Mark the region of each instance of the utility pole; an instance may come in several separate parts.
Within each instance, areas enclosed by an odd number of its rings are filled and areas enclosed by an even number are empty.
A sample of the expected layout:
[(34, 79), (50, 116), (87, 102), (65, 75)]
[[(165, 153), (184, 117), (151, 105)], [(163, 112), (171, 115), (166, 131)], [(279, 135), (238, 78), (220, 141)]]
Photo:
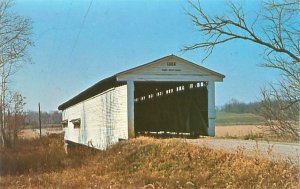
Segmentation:
[(39, 113), (39, 123), (40, 135), (40, 139), (42, 135), (41, 130), (41, 116), (40, 107), (40, 103), (38, 103)]

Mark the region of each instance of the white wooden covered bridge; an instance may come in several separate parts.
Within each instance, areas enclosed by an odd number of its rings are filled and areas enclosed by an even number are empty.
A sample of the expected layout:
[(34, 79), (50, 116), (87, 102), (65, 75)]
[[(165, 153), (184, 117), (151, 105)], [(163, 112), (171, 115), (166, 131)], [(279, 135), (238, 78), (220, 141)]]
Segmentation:
[(193, 136), (206, 135), (215, 136), (215, 82), (221, 82), (225, 76), (221, 74), (198, 65), (174, 55), (170, 55), (151, 62), (116, 74), (100, 81), (58, 107), (62, 111), (63, 125), (65, 133), (64, 139), (68, 142), (72, 142), (92, 146), (99, 149), (104, 149), (120, 140), (134, 138), (137, 133), (156, 132), (188, 133)]

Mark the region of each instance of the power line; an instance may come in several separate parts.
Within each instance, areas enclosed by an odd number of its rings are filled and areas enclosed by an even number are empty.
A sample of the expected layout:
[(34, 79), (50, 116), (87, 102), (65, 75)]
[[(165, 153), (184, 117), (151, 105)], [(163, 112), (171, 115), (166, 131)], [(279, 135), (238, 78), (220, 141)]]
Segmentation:
[(71, 51), (71, 55), (72, 55), (74, 50), (77, 43), (83, 27), (87, 16), (90, 10), (91, 6), (93, 2), (93, 0), (91, 0), (88, 8), (83, 18), (83, 20), (79, 29), (79, 31), (77, 35)]

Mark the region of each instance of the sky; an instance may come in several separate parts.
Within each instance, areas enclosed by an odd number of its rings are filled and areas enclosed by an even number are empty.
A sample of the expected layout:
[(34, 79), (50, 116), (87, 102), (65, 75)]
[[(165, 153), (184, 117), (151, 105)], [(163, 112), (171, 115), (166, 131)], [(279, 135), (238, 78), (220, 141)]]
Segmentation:
[[(220, 106), (233, 99), (245, 102), (251, 102), (259, 100), (259, 92), (261, 88), (279, 78), (279, 73), (274, 70), (261, 67), (259, 64), (263, 63), (262, 55), (265, 49), (260, 46), (243, 41), (233, 41), (216, 47), (213, 53), (203, 62), (204, 53), (201, 49), (185, 52), (180, 51), (184, 46), (199, 41), (201, 36), (192, 23), (190, 18), (185, 11), (192, 9), (187, 1), (165, 0), (118, 0), (114, 1), (104, 0), (15, 0), (12, 9), (14, 13), (32, 19), (32, 39), (35, 45), (28, 50), (32, 60), (32, 64), (23, 64), (22, 68), (12, 77), (11, 87), (15, 90), (20, 91), (26, 98), (26, 110), (37, 110), (39, 101), (43, 111), (54, 111), (61, 104), (97, 82), (116, 73), (151, 61), (168, 55), (173, 54), (223, 74), (226, 76), (223, 82), (216, 84), (216, 105)], [(209, 14), (221, 14), (226, 13), (226, 1), (218, 0), (205, 0), (200, 3)], [(259, 10), (260, 1), (251, 0), (245, 1), (233, 1), (242, 4), (245, 9), (245, 13), (251, 20)]]

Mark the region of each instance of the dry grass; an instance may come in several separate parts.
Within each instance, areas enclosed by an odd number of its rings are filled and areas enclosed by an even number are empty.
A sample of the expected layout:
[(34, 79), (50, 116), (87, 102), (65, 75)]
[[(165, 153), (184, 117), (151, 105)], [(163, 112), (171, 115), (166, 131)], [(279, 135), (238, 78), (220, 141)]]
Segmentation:
[(21, 139), (29, 139), (38, 138), (39, 136), (39, 134), (33, 130), (31, 129), (25, 129), (21, 130), (18, 134), (18, 137)]
[[(141, 137), (133, 140), (121, 142), (113, 146), (105, 152), (89, 150), (77, 149), (71, 156), (63, 155), (62, 137), (45, 137), (42, 141), (36, 140), (25, 142), (17, 152), (9, 151), (5, 152), (7, 157), (13, 157), (20, 152), (18, 159), (12, 158), (9, 162), (4, 176), (1, 176), (1, 187), (6, 188), (144, 188), (245, 188), (299, 188), (299, 171), (296, 166), (282, 161), (270, 161), (266, 159), (245, 156), (242, 150), (238, 150), (234, 153), (228, 153), (224, 151), (211, 149), (204, 146), (195, 147), (195, 145), (188, 144), (175, 139), (154, 139)], [(21, 166), (25, 163), (30, 165), (17, 174), (14, 169), (10, 170), (10, 166), (19, 161)], [(31, 155), (31, 162), (24, 161), (30, 153)], [(36, 167), (34, 162), (38, 163), (39, 161), (45, 163)], [(38, 159), (48, 159), (45, 162)], [(32, 151), (33, 147), (37, 150)]]
[(221, 138), (234, 139), (255, 140), (272, 141), (283, 142), (298, 143), (299, 141), (292, 139), (294, 138), (279, 137), (271, 133), (268, 126), (260, 125), (217, 125), (216, 127), (215, 134), (216, 132), (216, 137)]
[[(18, 133), (18, 137), (21, 139), (34, 139), (39, 138), (39, 129), (23, 129)], [(48, 135), (55, 134), (59, 134), (63, 133), (63, 131), (61, 127), (51, 127), (47, 128), (42, 128), (42, 132), (46, 133)]]
[(63, 145), (63, 139), (62, 135), (48, 135), (50, 136), (28, 140), (21, 140), (16, 144), (15, 148), (5, 149), (0, 149), (1, 154), (0, 163), (0, 175), (19, 175), (33, 173), (39, 173), (55, 171), (59, 171), (69, 167), (77, 166), (81, 164), (86, 156), (83, 156), (85, 151), (92, 151), (88, 148), (80, 148), (80, 150), (86, 150), (77, 152), (80, 157), (75, 156), (73, 157), (68, 157), (64, 150)]
[(262, 132), (261, 126), (257, 125), (225, 125), (223, 126), (216, 126), (216, 136), (219, 137), (242, 137), (253, 134), (254, 135), (260, 135)]

